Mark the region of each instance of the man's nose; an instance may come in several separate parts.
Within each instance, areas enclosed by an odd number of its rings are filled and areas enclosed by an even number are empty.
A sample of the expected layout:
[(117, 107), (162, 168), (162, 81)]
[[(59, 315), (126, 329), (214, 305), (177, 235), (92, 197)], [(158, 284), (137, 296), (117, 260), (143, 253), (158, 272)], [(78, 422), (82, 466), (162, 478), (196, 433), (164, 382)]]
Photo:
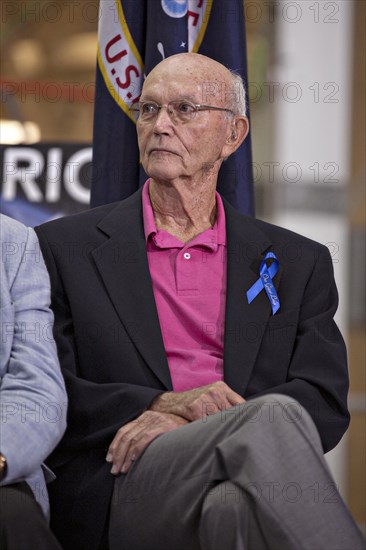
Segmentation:
[(167, 133), (166, 132), (170, 133), (169, 130), (171, 131), (174, 125), (171, 115), (171, 109), (167, 106), (161, 106), (156, 117), (154, 124), (154, 131)]

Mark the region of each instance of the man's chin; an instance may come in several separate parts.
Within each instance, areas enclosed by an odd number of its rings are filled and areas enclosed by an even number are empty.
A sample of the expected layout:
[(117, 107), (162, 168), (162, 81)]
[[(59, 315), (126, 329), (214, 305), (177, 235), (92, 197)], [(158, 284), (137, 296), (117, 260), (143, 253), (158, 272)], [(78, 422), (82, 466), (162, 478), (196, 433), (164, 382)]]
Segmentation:
[(149, 177), (156, 181), (170, 181), (180, 176), (181, 175), (179, 171), (175, 169), (169, 168), (166, 163), (162, 163), (157, 166), (154, 162), (154, 166), (148, 166), (145, 170)]

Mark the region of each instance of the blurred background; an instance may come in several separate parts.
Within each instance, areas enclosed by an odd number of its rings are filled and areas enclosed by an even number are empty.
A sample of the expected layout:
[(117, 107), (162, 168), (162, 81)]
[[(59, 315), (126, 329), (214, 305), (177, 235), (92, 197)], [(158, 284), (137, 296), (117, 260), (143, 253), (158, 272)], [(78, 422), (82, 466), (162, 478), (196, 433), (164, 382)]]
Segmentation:
[[(328, 454), (327, 458), (342, 493), (359, 525), (365, 530), (366, 504), (365, 281), (365, 36), (366, 0), (315, 1), (311, 0), (246, 0), (244, 7), (247, 25), (249, 89), (252, 123), (253, 163), (257, 217), (289, 228), (326, 244), (331, 252), (340, 298), (337, 321), (346, 339), (349, 353), (351, 385), (349, 404), (352, 417), (350, 430), (335, 450)], [(1, 211), (30, 225), (54, 217), (88, 208), (92, 154), (91, 147), (92, 137), (99, 1), (95, 0), (75, 1), (15, 1), (3, 1), (1, 8), (1, 152)], [(296, 261), (297, 250), (288, 250)]]

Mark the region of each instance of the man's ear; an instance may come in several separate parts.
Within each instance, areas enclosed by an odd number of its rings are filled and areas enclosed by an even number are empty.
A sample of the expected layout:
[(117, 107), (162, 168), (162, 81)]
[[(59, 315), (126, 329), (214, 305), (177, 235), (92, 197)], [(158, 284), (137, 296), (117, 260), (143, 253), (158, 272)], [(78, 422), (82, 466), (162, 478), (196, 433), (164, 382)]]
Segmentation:
[(235, 118), (231, 124), (228, 130), (228, 135), (225, 143), (223, 149), (223, 157), (227, 158), (238, 149), (247, 136), (249, 131), (249, 119), (245, 116), (235, 116)]

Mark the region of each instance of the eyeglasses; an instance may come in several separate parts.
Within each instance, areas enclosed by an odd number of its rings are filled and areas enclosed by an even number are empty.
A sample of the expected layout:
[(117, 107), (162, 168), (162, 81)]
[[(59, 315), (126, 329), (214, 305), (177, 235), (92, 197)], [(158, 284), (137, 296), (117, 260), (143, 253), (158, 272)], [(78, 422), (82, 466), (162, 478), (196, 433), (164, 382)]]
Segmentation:
[(144, 101), (136, 103), (130, 107), (130, 111), (135, 120), (144, 123), (154, 122), (158, 116), (161, 109), (165, 107), (173, 123), (184, 123), (191, 122), (195, 117), (197, 112), (206, 110), (225, 111), (235, 115), (233, 111), (229, 109), (206, 105), (195, 104), (187, 100), (174, 100), (165, 105), (160, 105), (153, 101)]

